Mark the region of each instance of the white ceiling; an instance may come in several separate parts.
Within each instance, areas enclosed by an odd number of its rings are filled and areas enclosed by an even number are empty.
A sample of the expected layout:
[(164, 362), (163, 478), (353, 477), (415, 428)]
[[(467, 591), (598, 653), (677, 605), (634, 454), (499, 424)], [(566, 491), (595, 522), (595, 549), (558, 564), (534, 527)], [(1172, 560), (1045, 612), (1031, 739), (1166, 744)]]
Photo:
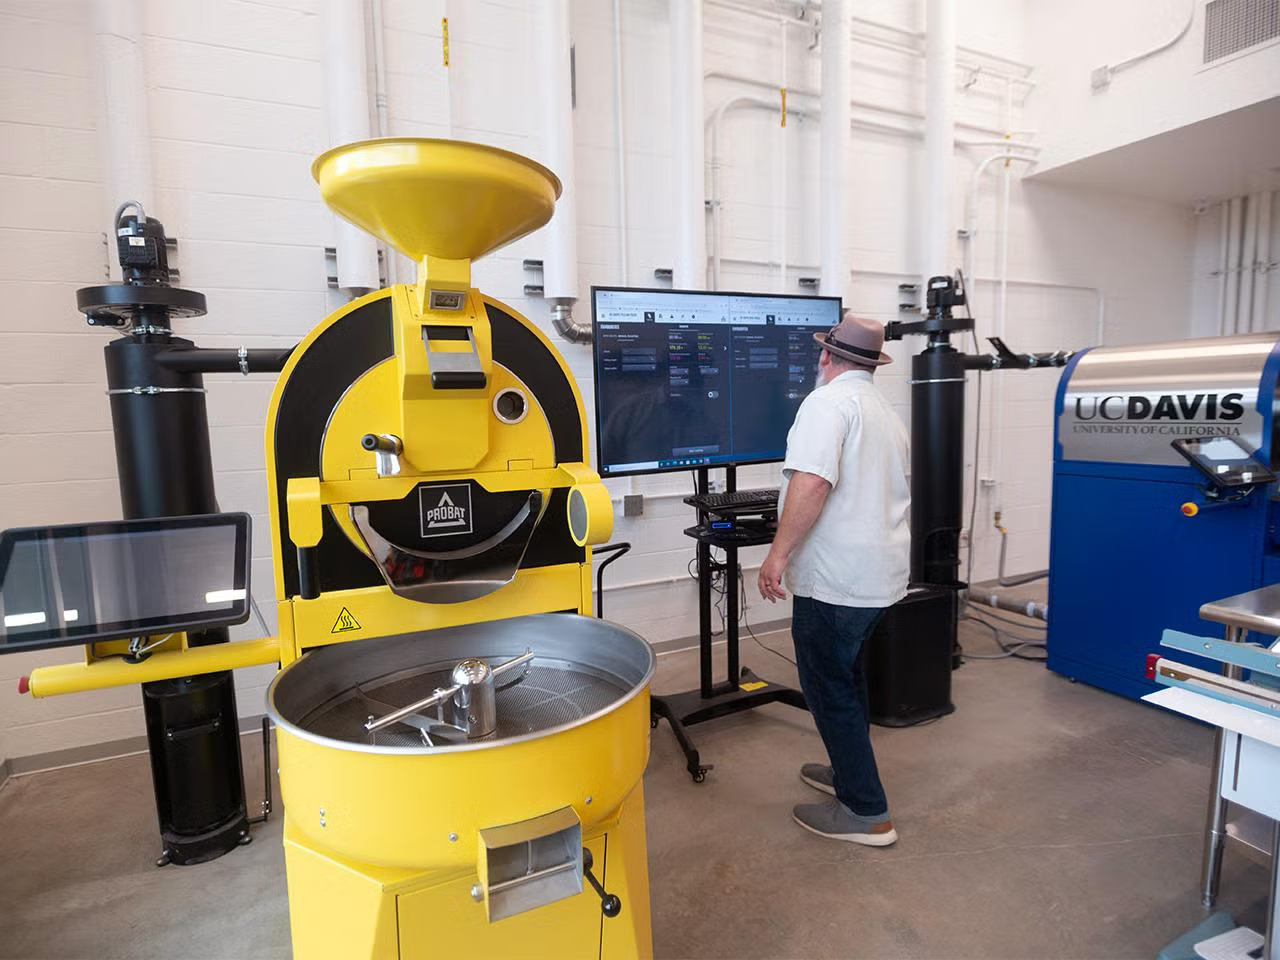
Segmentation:
[(1120, 147), (1109, 151), (1031, 174), (1029, 179), (1041, 182), (1068, 184), (1132, 196), (1182, 203), (1231, 197), (1262, 189), (1280, 189), (1280, 96)]

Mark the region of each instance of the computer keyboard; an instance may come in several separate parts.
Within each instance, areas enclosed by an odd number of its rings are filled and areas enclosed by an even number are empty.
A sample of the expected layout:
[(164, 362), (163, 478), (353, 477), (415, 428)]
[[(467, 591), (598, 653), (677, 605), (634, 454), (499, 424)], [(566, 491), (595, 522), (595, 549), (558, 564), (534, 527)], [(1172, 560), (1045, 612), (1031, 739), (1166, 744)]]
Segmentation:
[(780, 491), (776, 488), (757, 489), (697, 495), (685, 498), (684, 502), (698, 509), (710, 512), (715, 512), (728, 509), (741, 510), (756, 507), (763, 508), (776, 507)]

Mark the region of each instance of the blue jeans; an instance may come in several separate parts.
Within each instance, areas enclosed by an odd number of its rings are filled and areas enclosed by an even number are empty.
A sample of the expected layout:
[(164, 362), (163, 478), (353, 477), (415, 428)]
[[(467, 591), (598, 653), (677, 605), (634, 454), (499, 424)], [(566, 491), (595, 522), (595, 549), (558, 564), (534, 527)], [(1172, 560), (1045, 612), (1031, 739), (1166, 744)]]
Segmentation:
[(884, 612), (884, 608), (864, 608), (835, 605), (795, 595), (791, 628), (801, 687), (832, 764), (836, 797), (858, 816), (882, 820), (888, 818), (887, 800), (878, 772), (870, 738), (866, 676), (859, 653)]

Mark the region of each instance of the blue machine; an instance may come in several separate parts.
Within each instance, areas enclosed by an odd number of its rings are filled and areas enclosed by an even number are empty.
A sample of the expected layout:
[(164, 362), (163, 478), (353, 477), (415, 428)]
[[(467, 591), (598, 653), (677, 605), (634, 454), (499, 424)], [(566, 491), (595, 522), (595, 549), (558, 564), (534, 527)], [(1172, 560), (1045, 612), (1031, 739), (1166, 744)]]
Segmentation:
[[(1165, 627), (1192, 633), (1202, 629), (1198, 611), (1203, 603), (1280, 582), (1280, 504), (1267, 466), (1280, 451), (1276, 444), (1280, 337), (1271, 333), (1126, 347), (1104, 347), (1078, 353), (1066, 367), (1057, 391), (1049, 583), (1048, 667), (1056, 672), (1135, 699), (1157, 689), (1147, 677), (1147, 655), (1157, 651)], [(1212, 456), (1191, 460), (1197, 442), (1226, 436), (1238, 459), (1253, 454), (1257, 472), (1244, 460), (1214, 467)], [(1225, 485), (1214, 480), (1215, 472), (1248, 480)], [(1193, 665), (1216, 670), (1221, 664), (1189, 657)], [(1191, 439), (1180, 452), (1172, 442)]]

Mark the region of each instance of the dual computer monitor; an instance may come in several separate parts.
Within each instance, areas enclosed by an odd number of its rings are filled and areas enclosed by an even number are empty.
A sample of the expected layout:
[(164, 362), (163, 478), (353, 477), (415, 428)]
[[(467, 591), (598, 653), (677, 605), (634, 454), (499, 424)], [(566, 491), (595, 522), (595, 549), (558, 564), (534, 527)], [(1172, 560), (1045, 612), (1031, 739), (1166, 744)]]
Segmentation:
[(592, 287), (593, 344), (598, 472), (604, 477), (778, 461), (784, 457), (787, 434), (800, 404), (814, 385), (820, 351), (812, 335), (826, 333), (840, 322), (840, 298)]

